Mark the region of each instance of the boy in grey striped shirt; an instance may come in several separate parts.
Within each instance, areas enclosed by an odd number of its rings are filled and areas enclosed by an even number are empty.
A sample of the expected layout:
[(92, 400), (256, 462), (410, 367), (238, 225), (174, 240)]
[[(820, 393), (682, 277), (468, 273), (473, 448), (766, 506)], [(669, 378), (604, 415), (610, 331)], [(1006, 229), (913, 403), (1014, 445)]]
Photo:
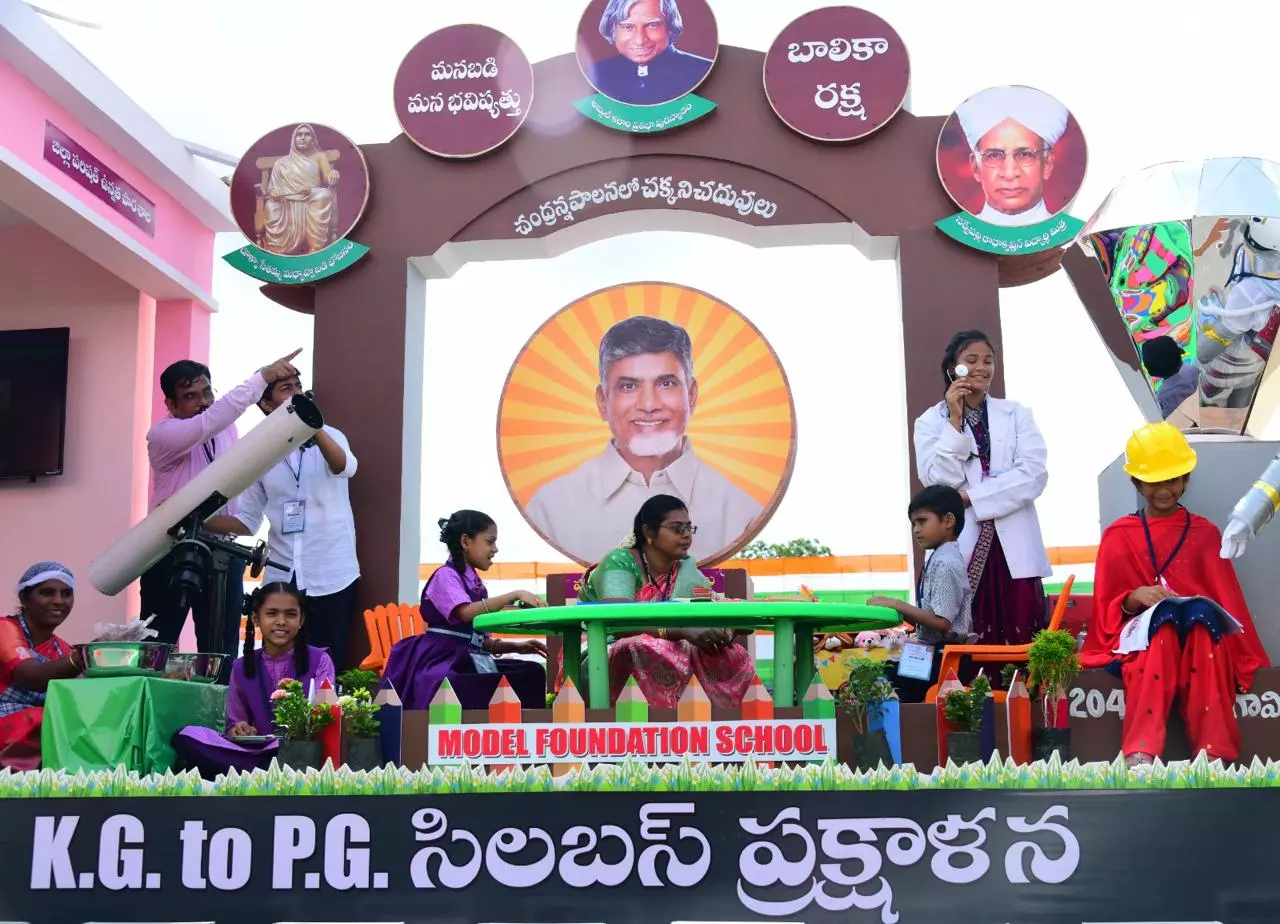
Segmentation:
[(903, 702), (922, 702), (930, 686), (936, 682), (940, 661), (938, 649), (947, 644), (963, 644), (973, 641), (971, 605), (973, 594), (963, 556), (956, 540), (965, 520), (963, 499), (955, 488), (935, 484), (924, 489), (911, 500), (908, 511), (915, 542), (930, 552), (922, 570), (915, 606), (901, 600), (885, 597), (872, 597), (867, 604), (892, 608), (908, 623), (915, 627), (915, 643), (934, 647), (930, 680), (924, 680), (898, 676), (896, 663), (889, 663), (888, 675)]

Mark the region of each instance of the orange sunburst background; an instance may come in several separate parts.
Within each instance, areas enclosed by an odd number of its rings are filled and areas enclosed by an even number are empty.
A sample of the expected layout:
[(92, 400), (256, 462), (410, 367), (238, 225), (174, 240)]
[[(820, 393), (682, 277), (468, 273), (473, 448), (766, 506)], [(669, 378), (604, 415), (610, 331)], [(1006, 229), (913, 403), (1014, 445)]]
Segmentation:
[(649, 315), (683, 326), (690, 335), (700, 397), (687, 431), (699, 457), (772, 512), (784, 493), (794, 462), (796, 437), (793, 400), (781, 364), (761, 333), (733, 308), (701, 291), (671, 283), (633, 283), (610, 287), (582, 298), (558, 312), (534, 334), (515, 360), (503, 390), (498, 417), (499, 460), (509, 490), (522, 512), (539, 487), (600, 453), (611, 436), (595, 405), (599, 343), (608, 327), (630, 316)]

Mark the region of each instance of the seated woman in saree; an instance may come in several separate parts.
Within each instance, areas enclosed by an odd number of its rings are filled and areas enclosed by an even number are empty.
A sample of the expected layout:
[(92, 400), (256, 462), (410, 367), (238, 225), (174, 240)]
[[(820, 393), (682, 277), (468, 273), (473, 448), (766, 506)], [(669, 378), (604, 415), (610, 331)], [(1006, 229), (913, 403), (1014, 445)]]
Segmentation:
[(77, 677), (84, 671), (71, 644), (56, 635), (56, 629), (65, 622), (74, 605), (75, 579), (69, 569), (56, 562), (46, 561), (34, 564), (25, 571), (15, 587), (20, 607), (18, 614), (0, 619), (0, 765), (16, 771), (38, 769), (41, 762), (41, 729), (46, 692), (49, 681)]
[[(609, 652), (610, 699), (615, 702), (628, 678), (633, 675), (652, 708), (675, 708), (691, 677), (696, 675), (713, 705), (732, 708), (739, 705), (755, 677), (755, 665), (745, 647), (737, 641), (740, 633), (725, 629), (657, 629), (615, 633)], [(690, 521), (688, 510), (679, 498), (660, 494), (647, 499), (635, 516), (633, 534), (584, 575), (578, 599), (585, 603), (651, 602), (691, 597), (694, 587), (709, 587), (711, 583), (688, 554), (696, 527)]]
[[(173, 747), (182, 759), (210, 779), (233, 768), (243, 772), (267, 767), (278, 751), (272, 696), (284, 679), (298, 680), (306, 691), (325, 680), (335, 683), (335, 667), (327, 651), (307, 644), (305, 628), (305, 594), (289, 583), (275, 582), (259, 586), (246, 600), (246, 626), (243, 655), (233, 665), (228, 689), (225, 723), (226, 735), (206, 726), (186, 726), (174, 736)], [(257, 631), (262, 635), (262, 649), (256, 648)]]
[(300, 123), (293, 132), (289, 153), (277, 159), (270, 172), (265, 195), (265, 212), (264, 245), (270, 252), (283, 255), (316, 253), (336, 241), (338, 214), (336, 187), (340, 172), (331, 166), (327, 156), (318, 143), (313, 126)]
[(498, 551), (496, 523), (483, 512), (462, 509), (439, 521), (441, 541), (449, 550), (449, 560), (432, 574), (423, 589), (420, 610), (425, 628), (424, 634), (402, 639), (390, 651), (383, 676), (393, 683), (405, 710), (425, 710), (446, 677), (464, 709), (487, 709), (502, 677), (506, 678), (525, 709), (546, 708), (546, 672), (542, 664), (519, 658), (494, 659), (494, 654), (547, 655), (543, 640), (501, 640), (471, 629), (474, 617), (516, 605), (543, 607), (546, 603), (528, 591), (516, 590), (492, 599), (477, 572), (489, 570)]

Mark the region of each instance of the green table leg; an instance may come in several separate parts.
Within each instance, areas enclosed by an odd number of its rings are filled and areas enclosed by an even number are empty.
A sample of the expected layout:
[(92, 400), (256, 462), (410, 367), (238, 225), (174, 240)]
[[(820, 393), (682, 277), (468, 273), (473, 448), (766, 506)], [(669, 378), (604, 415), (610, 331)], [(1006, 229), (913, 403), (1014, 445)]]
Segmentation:
[(610, 702), (610, 686), (608, 664), (607, 630), (604, 621), (590, 619), (587, 623), (587, 633), (589, 693), (589, 707), (593, 709), (608, 709)]
[(813, 634), (811, 624), (802, 624), (795, 633), (796, 681), (795, 691), (798, 699), (802, 700), (806, 694), (813, 679), (816, 670), (813, 643)]
[(580, 693), (582, 687), (581, 676), (581, 632), (579, 627), (562, 631), (562, 645), (564, 676), (572, 681)]
[(787, 617), (776, 617), (774, 624), (774, 707), (789, 707), (795, 704), (794, 685), (796, 677), (794, 624), (792, 619)]

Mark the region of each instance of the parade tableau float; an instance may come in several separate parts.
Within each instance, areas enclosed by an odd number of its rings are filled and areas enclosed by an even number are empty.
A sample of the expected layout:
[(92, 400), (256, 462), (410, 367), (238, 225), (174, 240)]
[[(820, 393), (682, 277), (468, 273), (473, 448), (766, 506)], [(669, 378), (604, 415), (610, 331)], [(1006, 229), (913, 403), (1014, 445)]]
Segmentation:
[[(1280, 716), (1280, 685), (1269, 674), (1239, 699), (1245, 766), (1229, 768), (1200, 759), (1131, 770), (1115, 759), (1124, 694), (1113, 677), (1084, 671), (1066, 692), (1075, 761), (1032, 761), (1032, 731), (1046, 722), (1019, 679), (967, 704), (850, 704), (815, 676), (814, 650), (900, 648), (891, 619), (862, 612), (862, 621), (809, 617), (790, 638), (794, 672), (772, 694), (757, 680), (739, 709), (715, 709), (695, 681), (674, 710), (651, 709), (632, 682), (612, 706), (592, 708), (570, 675), (541, 710), (522, 709), (503, 680), (487, 710), (463, 711), (446, 682), (426, 710), (404, 710), (390, 687), (361, 700), (360, 738), (378, 742), (383, 769), (332, 769), (343, 760), (341, 702), (324, 690), (320, 708), (338, 720), (314, 731), (317, 747), (282, 749), (281, 760), (323, 769), (272, 769), (202, 781), (197, 775), (89, 769), (0, 774), (6, 813), (0, 918), (48, 922), (158, 918), (181, 906), (205, 920), (409, 920), (427, 902), (434, 916), (477, 921), (987, 921), (991, 915), (1056, 923), (1165, 917), (1244, 921), (1279, 902), (1261, 838), (1280, 821), (1273, 727)], [(898, 261), (910, 416), (936, 401), (935, 361), (958, 316), (999, 338), (998, 288), (1033, 281), (1065, 266), (1140, 405), (1154, 419), (1158, 393), (1135, 345), (1162, 336), (1212, 370), (1199, 400), (1180, 406), (1203, 426), (1248, 428), (1249, 408), (1271, 398), (1266, 372), (1275, 321), (1253, 299), (1271, 285), (1266, 206), (1150, 214), (1087, 226), (1067, 214), (1087, 165), (1084, 135), (1065, 105), (1032, 87), (972, 88), (950, 117), (917, 116), (906, 108), (911, 68), (901, 36), (875, 14), (848, 6), (813, 10), (786, 26), (765, 53), (721, 45), (706, 0), (592, 0), (582, 17), (575, 53), (532, 65), (514, 41), (488, 26), (450, 26), (415, 43), (398, 69), (392, 94), (403, 134), (388, 143), (357, 145), (328, 125), (293, 121), (265, 135), (244, 157), (231, 180), (233, 210), (249, 242), (226, 257), (280, 304), (315, 316), (315, 389), (361, 451), (363, 477), (351, 487), (362, 561), (362, 607), (416, 596), (418, 498), (402, 475), (421, 468), (423, 415), (415, 397), (428, 281), (472, 261), (544, 257), (608, 234), (667, 228), (730, 236), (760, 246), (851, 241), (867, 257)], [(1182, 875), (1150, 843), (1183, 843), (1194, 825), (1197, 845), (1234, 844), (1233, 861), (1207, 881)], [(1260, 559), (1276, 485), (1268, 473), (1236, 512), (1253, 543), (1242, 563)], [(1223, 497), (1222, 519), (1276, 453), (1272, 448), (1201, 480)], [(793, 415), (776, 437), (782, 462), (754, 502), (769, 511), (784, 491), (797, 446)], [(879, 721), (894, 765), (861, 770), (853, 741)], [(947, 736), (960, 722), (980, 760), (961, 767), (947, 761)], [(708, 568), (727, 558), (764, 524), (764, 514), (702, 558)], [(523, 511), (538, 492), (505, 457), (503, 472)], [(1212, 290), (1195, 288), (1197, 248), (1217, 259)], [(794, 411), (780, 364), (772, 407)], [(1144, 889), (1117, 888), (1118, 869)], [(1013, 170), (1026, 182), (995, 182)]]

